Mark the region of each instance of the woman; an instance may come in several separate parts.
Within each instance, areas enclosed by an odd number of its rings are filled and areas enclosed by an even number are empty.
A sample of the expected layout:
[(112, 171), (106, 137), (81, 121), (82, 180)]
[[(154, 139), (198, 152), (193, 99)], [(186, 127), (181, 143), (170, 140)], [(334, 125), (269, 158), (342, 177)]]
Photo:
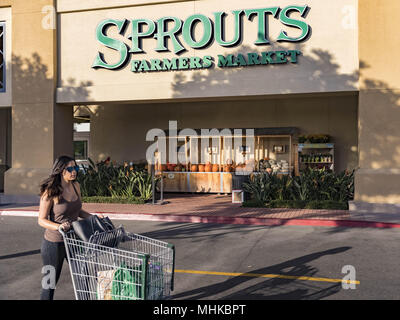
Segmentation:
[(80, 189), (79, 183), (75, 181), (79, 168), (76, 164), (75, 160), (67, 156), (61, 156), (55, 160), (51, 174), (48, 178), (41, 183), (40, 190), (40, 204), (38, 221), (39, 225), (46, 229), (41, 249), (42, 258), (44, 266), (53, 266), (55, 273), (55, 279), (51, 279), (50, 283), (54, 283), (54, 287), (50, 288), (42, 283), (41, 300), (53, 300), (55, 285), (58, 281), (66, 254), (62, 236), (58, 229), (68, 231), (71, 227), (72, 222), (78, 220), (78, 217), (85, 218), (90, 217), (90, 214), (82, 209)]

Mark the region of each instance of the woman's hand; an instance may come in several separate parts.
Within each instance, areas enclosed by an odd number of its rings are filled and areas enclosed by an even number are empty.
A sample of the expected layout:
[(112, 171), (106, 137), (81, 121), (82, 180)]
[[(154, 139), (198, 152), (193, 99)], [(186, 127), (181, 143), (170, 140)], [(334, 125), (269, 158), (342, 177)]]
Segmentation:
[(61, 224), (60, 223), (59, 229), (61, 229), (65, 232), (69, 231), (71, 228), (71, 223), (67, 221), (68, 222), (65, 222)]

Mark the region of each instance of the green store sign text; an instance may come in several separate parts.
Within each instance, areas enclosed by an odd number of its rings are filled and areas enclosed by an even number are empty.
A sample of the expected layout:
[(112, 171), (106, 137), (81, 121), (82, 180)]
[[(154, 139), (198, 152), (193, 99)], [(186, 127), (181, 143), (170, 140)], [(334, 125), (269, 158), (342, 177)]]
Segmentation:
[[(225, 39), (225, 12), (215, 12), (213, 19), (201, 14), (190, 15), (185, 21), (173, 16), (163, 17), (155, 21), (147, 19), (119, 20), (109, 19), (102, 21), (97, 27), (96, 32), (97, 40), (103, 45), (120, 53), (120, 60), (114, 63), (107, 63), (102, 53), (98, 53), (92, 67), (113, 70), (120, 69), (128, 63), (131, 55), (144, 53), (141, 42), (145, 38), (155, 38), (155, 52), (163, 52), (170, 51), (167, 46), (168, 40), (172, 43), (172, 50), (176, 56), (188, 50), (186, 48), (201, 49), (206, 48), (214, 41), (222, 47), (236, 47), (242, 42), (243, 24), (243, 15), (258, 26), (254, 44), (259, 46), (270, 44), (269, 35), (269, 16), (279, 20), (285, 26), (302, 31), (298, 37), (290, 37), (285, 30), (281, 30), (277, 38), (277, 42), (300, 42), (306, 40), (310, 34), (311, 28), (305, 21), (293, 18), (291, 15), (294, 11), (299, 13), (301, 17), (305, 18), (310, 8), (306, 6), (299, 6), (293, 5), (284, 8), (274, 7), (255, 9), (236, 10), (232, 11), (234, 21), (233, 26), (234, 30), (232, 39)], [(287, 51), (273, 51), (223, 56), (219, 54), (217, 59), (211, 56), (195, 57), (179, 57), (171, 59), (131, 60), (131, 72), (143, 72), (177, 70), (198, 69), (209, 68), (216, 64), (221, 68), (242, 66), (276, 64), (296, 63), (301, 52), (297, 50), (289, 50)], [(126, 38), (132, 42), (131, 48), (124, 42), (107, 36), (107, 29), (112, 26), (117, 27), (119, 33), (123, 36), (130, 23), (131, 34)], [(193, 38), (194, 30), (198, 24), (202, 24), (203, 33), (200, 39)]]

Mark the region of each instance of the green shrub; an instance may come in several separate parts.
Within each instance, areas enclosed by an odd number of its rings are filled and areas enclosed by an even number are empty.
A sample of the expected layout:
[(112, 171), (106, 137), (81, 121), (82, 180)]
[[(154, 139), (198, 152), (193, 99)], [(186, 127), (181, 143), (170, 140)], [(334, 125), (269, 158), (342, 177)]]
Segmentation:
[(145, 170), (145, 166), (142, 164), (132, 166), (127, 164), (126, 162), (122, 165), (118, 165), (111, 162), (109, 158), (106, 160), (96, 164), (89, 158), (89, 168), (79, 171), (77, 179), (81, 186), (82, 197), (108, 197), (120, 199), (138, 198), (142, 200), (149, 200), (152, 196), (152, 176)]
[(306, 204), (306, 202), (305, 201), (297, 200), (271, 200), (266, 206), (269, 208), (288, 208), (301, 209), (305, 208)]
[(252, 200), (248, 200), (242, 203), (242, 207), (265, 207), (265, 203), (261, 202), (260, 201), (255, 199), (250, 199)]
[(87, 203), (112, 203), (133, 204), (143, 204), (146, 202), (142, 199), (137, 198), (131, 197), (133, 198), (114, 197), (94, 196), (92, 197), (82, 197), (82, 202)]
[(317, 209), (340, 210), (348, 210), (348, 206), (347, 202), (343, 202), (327, 200), (311, 201), (310, 202), (299, 200), (273, 200), (268, 203), (264, 204), (259, 202), (255, 200), (250, 200), (243, 203), (242, 207), (255, 207), (278, 208), (301, 209)]
[(322, 201), (314, 201), (308, 202), (305, 206), (306, 209), (319, 209), (338, 210), (348, 210), (348, 204), (347, 202), (343, 202), (330, 200), (326, 200)]
[[(293, 177), (286, 175), (279, 177), (275, 174), (271, 174), (264, 172), (251, 175), (249, 182), (243, 184), (244, 191), (249, 193), (251, 198), (258, 203), (269, 203), (269, 206), (275, 207), (279, 205), (289, 206), (292, 204), (284, 201), (301, 201), (294, 206), (299, 207), (303, 203), (317, 202), (318, 204), (311, 204), (308, 206), (325, 206), (329, 209), (332, 207), (345, 207), (337, 203), (345, 204), (354, 198), (354, 171), (337, 173), (324, 169), (309, 169), (303, 172), (298, 176)], [(277, 200), (283, 201), (280, 204)]]

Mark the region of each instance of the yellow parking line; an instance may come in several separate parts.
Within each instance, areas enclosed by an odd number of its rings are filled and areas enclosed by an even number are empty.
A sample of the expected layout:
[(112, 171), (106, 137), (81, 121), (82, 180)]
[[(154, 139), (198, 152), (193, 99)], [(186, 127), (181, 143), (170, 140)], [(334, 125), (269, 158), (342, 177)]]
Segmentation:
[(228, 276), (237, 276), (248, 277), (271, 278), (287, 279), (296, 280), (309, 281), (326, 282), (339, 283), (356, 284), (360, 284), (360, 281), (352, 280), (335, 279), (300, 276), (294, 276), (274, 274), (269, 274), (247, 273), (240, 273), (218, 272), (210, 271), (188, 270), (174, 270), (178, 273), (197, 274), (211, 275)]

